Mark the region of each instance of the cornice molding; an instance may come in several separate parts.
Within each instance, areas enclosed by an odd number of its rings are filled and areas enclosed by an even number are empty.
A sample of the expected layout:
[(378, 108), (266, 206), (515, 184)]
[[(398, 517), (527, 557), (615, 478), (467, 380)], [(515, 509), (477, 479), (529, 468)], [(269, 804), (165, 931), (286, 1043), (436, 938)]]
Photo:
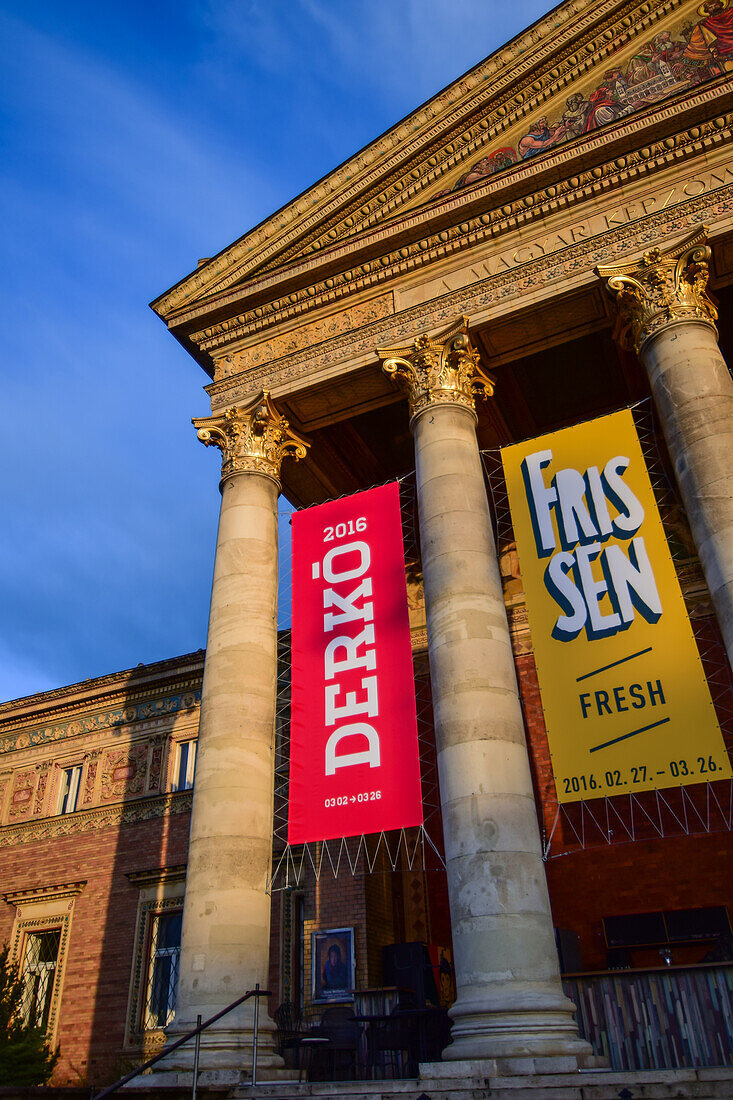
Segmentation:
[(0, 704), (0, 734), (4, 724), (10, 722), (15, 725), (22, 721), (38, 721), (41, 713), (62, 710), (88, 709), (96, 705), (109, 705), (110, 700), (117, 698), (134, 699), (153, 694), (155, 684), (159, 684), (158, 691), (169, 691), (176, 687), (184, 690), (191, 682), (183, 676), (199, 672), (203, 676), (204, 649), (194, 653), (117, 672)]
[[(218, 363), (225, 357), (224, 349), (318, 310), (378, 287), (384, 287), (441, 259), (546, 216), (550, 212), (584, 202), (640, 176), (648, 176), (729, 139), (733, 113), (714, 117), (620, 154), (613, 144), (620, 146), (667, 120), (678, 126), (677, 101), (673, 100), (642, 118), (634, 116), (602, 133), (597, 132), (557, 151), (548, 153), (469, 190), (448, 197), (429, 212), (417, 210), (352, 242), (345, 242), (330, 254), (332, 274), (317, 279), (325, 256), (297, 265), (303, 275), (316, 276), (308, 284), (284, 296), (278, 294), (278, 282), (293, 274), (296, 269), (283, 270), (251, 283), (246, 292), (270, 293), (269, 301), (191, 333), (189, 340)], [(717, 105), (722, 88), (715, 84), (685, 98), (686, 112)], [(187, 315), (189, 321), (208, 312), (210, 307), (202, 304)], [(352, 254), (371, 250), (371, 258), (360, 264)], [(429, 223), (436, 219), (440, 212), (442, 228), (431, 232)], [(723, 82), (728, 94), (733, 96), (733, 77)], [(600, 162), (587, 166), (596, 154)], [(241, 290), (229, 297), (243, 297)], [(351, 260), (349, 268), (341, 261)]]
[(157, 885), (161, 883), (184, 882), (186, 877), (187, 863), (170, 867), (159, 867), (141, 871), (127, 872), (126, 876), (130, 883), (141, 888)]
[(21, 889), (3, 894), (3, 898), (6, 902), (15, 906), (36, 902), (55, 901), (79, 896), (83, 892), (88, 880), (81, 880), (77, 882)]
[(511, 127), (542, 108), (547, 101), (605, 62), (640, 35), (647, 35), (659, 21), (684, 8), (688, 0), (664, 0), (660, 3), (606, 0), (594, 5), (583, 0), (573, 0), (556, 9), (441, 92), (267, 220), (193, 272), (152, 303), (154, 310), (178, 328), (176, 313), (193, 300), (216, 299), (230, 287), (307, 252), (314, 255), (334, 241), (361, 232), (418, 200), (421, 192), (464, 164)]
[[(24, 723), (13, 723), (13, 729), (5, 732), (0, 728), (0, 753), (22, 750), (112, 728), (119, 732), (121, 728), (140, 722), (159, 720), (187, 711), (192, 711), (200, 704), (201, 694), (200, 685), (177, 694), (151, 698), (151, 692), (142, 693), (144, 701), (134, 702), (129, 695), (123, 695), (123, 706), (61, 720), (54, 724), (39, 726), (37, 717)], [(87, 705), (86, 710), (92, 709)]]
[[(355, 205), (362, 207), (355, 220), (352, 209), (337, 211), (335, 216), (319, 225), (319, 236), (304, 248), (305, 240), (262, 265), (262, 271), (281, 265), (296, 255), (313, 253), (329, 246), (334, 239), (342, 239), (381, 223), (399, 210), (419, 204), (420, 194), (467, 164), (521, 121), (538, 112), (567, 88), (595, 68), (599, 69), (640, 34), (647, 35), (653, 25), (686, 5), (684, 0), (666, 0), (653, 6), (646, 3), (636, 4), (635, 15), (625, 15), (601, 5), (559, 36), (553, 36), (549, 56), (535, 50), (530, 58), (519, 55), (512, 68), (507, 68), (491, 82), (491, 99), (487, 101), (484, 89), (466, 97), (456, 110), (416, 138), (413, 134), (392, 160), (393, 178), (385, 184), (384, 179)], [(542, 23), (550, 23), (557, 13), (552, 11)], [(416, 164), (408, 176), (403, 175), (411, 163)], [(433, 195), (422, 200), (429, 204)], [(468, 122), (469, 130), (461, 129)]]
[(0, 827), (0, 848), (55, 839), (59, 837), (106, 828), (116, 828), (124, 824), (187, 813), (192, 809), (192, 791), (187, 791), (148, 798), (139, 798), (133, 801), (115, 804), (20, 824)]

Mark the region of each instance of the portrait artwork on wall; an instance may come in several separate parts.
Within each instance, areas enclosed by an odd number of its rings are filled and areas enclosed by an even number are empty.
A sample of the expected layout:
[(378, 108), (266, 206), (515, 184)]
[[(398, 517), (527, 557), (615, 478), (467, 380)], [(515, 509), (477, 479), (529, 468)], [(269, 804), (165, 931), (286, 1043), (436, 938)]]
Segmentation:
[(313, 963), (312, 1000), (319, 1003), (341, 1000), (349, 1000), (354, 986), (355, 976), (354, 930), (353, 927), (312, 932), (312, 957)]

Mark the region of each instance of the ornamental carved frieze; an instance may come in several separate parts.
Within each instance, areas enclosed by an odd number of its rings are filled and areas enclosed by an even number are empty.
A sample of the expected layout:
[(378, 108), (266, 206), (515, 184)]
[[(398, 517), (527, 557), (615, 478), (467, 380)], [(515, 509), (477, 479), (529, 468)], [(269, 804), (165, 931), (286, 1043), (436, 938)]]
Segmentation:
[(431, 406), (448, 404), (462, 406), (474, 412), (476, 396), (489, 397), (494, 393), (494, 382), (480, 369), (478, 352), (472, 344), (468, 332), (468, 319), (464, 316), (434, 337), (420, 335), (408, 346), (377, 349), (383, 371), (407, 392), (411, 419)]
[(0, 752), (9, 752), (13, 750), (23, 750), (45, 744), (66, 740), (80, 735), (108, 730), (119, 731), (121, 727), (135, 723), (154, 721), (170, 718), (185, 712), (192, 712), (200, 703), (201, 691), (197, 689), (156, 699), (130, 703), (126, 706), (90, 715), (86, 715), (54, 725), (44, 726), (31, 726), (27, 729), (18, 729), (16, 724), (6, 733), (0, 735)]
[(692, 320), (701, 321), (715, 327), (717, 311), (707, 292), (709, 273), (710, 249), (707, 245), (707, 228), (701, 227), (676, 246), (667, 249), (651, 248), (639, 260), (597, 267), (596, 271), (616, 300), (622, 322), (618, 337), (620, 341), (640, 353), (648, 340), (671, 324)]
[(37, 815), (42, 813), (47, 786), (48, 786), (49, 772), (51, 765), (51, 761), (46, 761), (36, 766), (38, 773), (38, 782), (37, 782), (35, 803), (33, 812)]
[(128, 797), (143, 794), (148, 755), (148, 744), (146, 742), (112, 752), (106, 752), (104, 756), (101, 779), (101, 802), (115, 801)]
[(298, 460), (304, 458), (309, 444), (290, 429), (288, 421), (276, 408), (267, 391), (263, 390), (260, 395), (247, 405), (228, 408), (223, 413), (204, 418), (194, 418), (192, 422), (197, 430), (199, 440), (205, 444), (218, 446), (222, 454), (222, 481), (231, 475), (243, 472), (256, 472), (271, 477), (279, 484), (281, 465), (286, 456)]
[(107, 828), (116, 829), (122, 824), (190, 813), (192, 801), (192, 791), (169, 795), (159, 795), (87, 809), (78, 813), (16, 822), (11, 819), (6, 828), (0, 829), (0, 848), (41, 841)]
[(33, 797), (36, 789), (37, 777), (37, 772), (35, 768), (17, 772), (15, 776), (9, 813), (10, 821), (18, 820), (29, 816), (32, 806)]

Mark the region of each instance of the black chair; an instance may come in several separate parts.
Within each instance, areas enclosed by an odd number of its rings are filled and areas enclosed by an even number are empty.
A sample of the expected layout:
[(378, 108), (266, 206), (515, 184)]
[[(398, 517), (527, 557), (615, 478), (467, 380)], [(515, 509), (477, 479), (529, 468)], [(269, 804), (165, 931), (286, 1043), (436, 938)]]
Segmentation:
[(417, 1063), (414, 1057), (415, 1039), (411, 1033), (414, 1029), (409, 1018), (392, 1015), (383, 1019), (371, 1021), (367, 1034), (367, 1071), (370, 1078), (403, 1078), (417, 1075)]
[(356, 1080), (359, 1075), (361, 1036), (361, 1030), (354, 1018), (353, 1010), (346, 1006), (333, 1006), (324, 1010), (322, 1017), (321, 1030), (324, 1036), (331, 1040), (328, 1052), (330, 1062), (331, 1080)]
[(276, 1051), (284, 1060), (287, 1068), (296, 1068), (298, 1064), (298, 1056), (300, 1021), (300, 1013), (292, 1002), (284, 1002), (275, 1010), (273, 1017), (276, 1027), (275, 1037)]
[(297, 1039), (297, 1065), (300, 1083), (304, 1078), (308, 1081), (328, 1081), (331, 1070), (331, 1059), (330, 1055), (331, 1039), (324, 1032), (321, 1023), (322, 1007), (314, 1005), (303, 1007), (299, 1016), (299, 1027)]

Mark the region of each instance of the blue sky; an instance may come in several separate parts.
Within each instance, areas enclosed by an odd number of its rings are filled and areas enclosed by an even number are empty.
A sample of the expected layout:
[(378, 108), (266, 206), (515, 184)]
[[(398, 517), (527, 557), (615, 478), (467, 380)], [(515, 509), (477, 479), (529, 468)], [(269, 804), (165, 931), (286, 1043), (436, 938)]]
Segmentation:
[(202, 371), (171, 338), (146, 304), (194, 267), (199, 257), (214, 254), (544, 13), (552, 4), (523, 0), (266, 0), (128, 0), (101, 4), (88, 0), (0, 0), (0, 38), (5, 45), (0, 87), (0, 200), (3, 213), (0, 315), (4, 335), (0, 355), (5, 421), (0, 437), (0, 494), (4, 520), (0, 551), (0, 699), (8, 699), (204, 647), (218, 508), (218, 454), (197, 444), (189, 418), (209, 412)]

